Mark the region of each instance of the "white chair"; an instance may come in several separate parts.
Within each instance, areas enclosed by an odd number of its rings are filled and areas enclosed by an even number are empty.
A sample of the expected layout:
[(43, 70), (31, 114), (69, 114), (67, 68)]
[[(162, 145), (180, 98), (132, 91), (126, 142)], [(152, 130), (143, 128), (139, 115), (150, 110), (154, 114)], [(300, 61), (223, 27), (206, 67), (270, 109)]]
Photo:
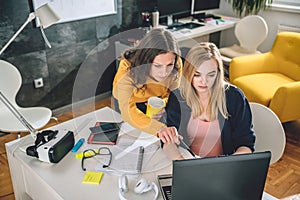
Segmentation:
[[(19, 90), (21, 86), (22, 80), (21, 75), (17, 68), (13, 65), (3, 60), (0, 60), (0, 90), (2, 93), (10, 102), (24, 117), (35, 129), (39, 129), (45, 126), (49, 121), (52, 115), (52, 111), (50, 109), (43, 107), (22, 107), (18, 106), (15, 99), (16, 95)], [(27, 128), (26, 128), (4, 104), (1, 100), (0, 102), (0, 131), (5, 132), (28, 132)]]
[(237, 23), (235, 27), (234, 33), (239, 43), (239, 45), (235, 44), (233, 46), (220, 48), (220, 53), (221, 53), (224, 64), (228, 65), (230, 63), (231, 59), (235, 57), (248, 55), (253, 54), (260, 54), (261, 52), (257, 50), (258, 46), (266, 39), (268, 32), (268, 27), (265, 20), (261, 17), (257, 15), (250, 15), (243, 18), (239, 21)]
[(280, 159), (283, 154), (285, 147), (286, 143), (286, 139), (284, 130), (282, 125), (279, 119), (274, 112), (267, 107), (261, 104), (250, 102), (250, 105), (252, 113), (253, 123), (254, 129), (256, 136), (255, 148), (255, 152), (260, 152), (270, 150), (272, 155), (270, 165), (276, 162)]

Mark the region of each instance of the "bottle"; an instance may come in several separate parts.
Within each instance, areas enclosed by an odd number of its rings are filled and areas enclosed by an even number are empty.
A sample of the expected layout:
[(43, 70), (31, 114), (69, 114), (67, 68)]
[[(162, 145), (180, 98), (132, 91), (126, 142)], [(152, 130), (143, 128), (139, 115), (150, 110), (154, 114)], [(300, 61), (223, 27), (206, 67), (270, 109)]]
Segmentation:
[(147, 32), (149, 32), (151, 28), (151, 13), (147, 11), (143, 12), (142, 13), (142, 22), (143, 20), (142, 25), (143, 29)]
[(156, 7), (155, 9), (154, 7), (154, 11), (152, 13), (152, 24), (153, 28), (154, 28), (158, 27), (159, 23), (159, 12)]

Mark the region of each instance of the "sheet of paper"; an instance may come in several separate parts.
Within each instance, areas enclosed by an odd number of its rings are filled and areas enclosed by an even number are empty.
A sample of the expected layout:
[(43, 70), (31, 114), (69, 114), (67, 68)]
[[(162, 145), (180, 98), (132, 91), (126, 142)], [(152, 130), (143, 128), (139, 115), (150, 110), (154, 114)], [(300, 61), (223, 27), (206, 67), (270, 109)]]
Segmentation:
[(129, 152), (139, 147), (139, 146), (143, 146), (145, 148), (150, 145), (155, 143), (160, 140), (156, 137), (143, 132), (142, 131), (138, 138), (137, 139), (131, 138), (133, 139), (123, 138), (120, 137), (118, 144), (120, 146), (127, 146), (127, 148), (123, 151), (116, 155), (115, 159), (119, 159), (125, 155), (126, 155), (126, 152)]
[(97, 171), (113, 171), (121, 173), (131, 174), (135, 174), (139, 173), (138, 169), (139, 153), (140, 146), (144, 146), (144, 150), (142, 162), (142, 167), (141, 171), (143, 172), (143, 169), (148, 165), (150, 160), (160, 147), (158, 142), (148, 141), (144, 141), (136, 140), (132, 138), (121, 138), (120, 143), (117, 145), (110, 147), (113, 157), (110, 166), (107, 168), (103, 168), (103, 163), (107, 162), (105, 161), (101, 162), (101, 159), (100, 161), (96, 168)]

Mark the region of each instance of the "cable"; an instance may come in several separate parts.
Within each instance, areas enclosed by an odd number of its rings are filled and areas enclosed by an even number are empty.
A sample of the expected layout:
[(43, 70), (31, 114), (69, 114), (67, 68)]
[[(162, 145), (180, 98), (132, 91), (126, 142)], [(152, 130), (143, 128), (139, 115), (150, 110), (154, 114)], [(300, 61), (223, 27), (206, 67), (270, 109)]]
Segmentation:
[(44, 40), (48, 47), (51, 48), (51, 45), (46, 36), (44, 32), (44, 30), (42, 26), (40, 26), (40, 29)]

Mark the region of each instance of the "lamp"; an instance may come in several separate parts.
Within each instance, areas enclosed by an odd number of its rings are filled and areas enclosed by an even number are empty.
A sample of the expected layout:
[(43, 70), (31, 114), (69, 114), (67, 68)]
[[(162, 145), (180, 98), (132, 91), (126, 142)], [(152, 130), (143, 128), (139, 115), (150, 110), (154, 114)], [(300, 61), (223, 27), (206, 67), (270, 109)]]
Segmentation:
[(4, 51), (11, 43), (20, 33), (27, 25), (29, 23), (34, 19), (37, 17), (40, 23), (40, 29), (42, 33), (42, 35), (45, 41), (49, 48), (51, 48), (51, 46), (43, 30), (43, 28), (46, 28), (50, 26), (56, 22), (60, 19), (58, 15), (54, 12), (48, 4), (45, 4), (40, 7), (34, 12), (30, 13), (26, 21), (25, 22), (13, 36), (1, 50), (0, 52), (0, 56)]
[[(58, 16), (51, 8), (48, 4), (45, 4), (40, 7), (34, 12), (30, 13), (26, 21), (5, 45), (1, 50), (0, 52), (0, 56), (12, 42), (21, 32), (27, 25), (29, 23), (34, 19), (37, 18), (39, 23), (40, 23), (40, 29), (42, 33), (42, 35), (47, 45), (51, 48), (51, 46), (42, 28), (46, 28), (52, 25), (60, 19)], [(26, 120), (22, 115), (11, 103), (4, 95), (0, 90), (0, 99), (4, 104), (15, 116), (28, 130), (31, 134), (33, 138), (36, 138), (36, 136), (39, 132), (30, 124)]]
[(38, 132), (38, 130), (34, 129), (32, 126), (23, 116), (11, 103), (4, 95), (0, 90), (0, 99), (4, 104), (15, 116), (28, 130), (33, 138), (36, 139), (36, 136)]

